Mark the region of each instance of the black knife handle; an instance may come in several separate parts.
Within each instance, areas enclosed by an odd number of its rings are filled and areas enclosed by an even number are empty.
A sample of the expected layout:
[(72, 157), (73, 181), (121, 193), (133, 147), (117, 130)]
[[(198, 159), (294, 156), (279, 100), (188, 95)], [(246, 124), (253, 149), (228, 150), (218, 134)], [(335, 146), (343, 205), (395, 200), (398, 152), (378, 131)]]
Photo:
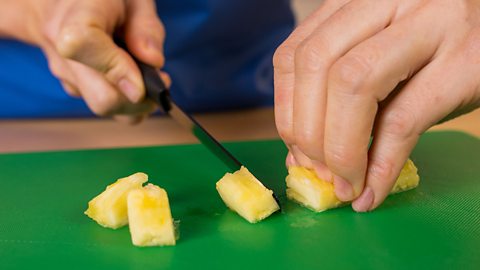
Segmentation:
[(170, 111), (171, 107), (170, 103), (171, 103), (169, 91), (164, 82), (159, 75), (157, 70), (153, 67), (135, 59), (136, 62), (141, 72), (145, 87), (146, 91), (146, 96), (151, 99), (155, 101), (161, 108), (166, 114)]

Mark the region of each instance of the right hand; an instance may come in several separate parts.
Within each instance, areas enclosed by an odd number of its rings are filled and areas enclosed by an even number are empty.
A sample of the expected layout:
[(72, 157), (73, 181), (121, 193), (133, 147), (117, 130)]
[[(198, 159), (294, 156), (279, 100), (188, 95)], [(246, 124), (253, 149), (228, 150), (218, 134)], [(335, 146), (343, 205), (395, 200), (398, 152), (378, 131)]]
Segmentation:
[(378, 1), (362, 0), (329, 0), (303, 22), (277, 50), (274, 58), (275, 96), (275, 114), (278, 131), (291, 153), (287, 158), (287, 165), (298, 165), (314, 169), (319, 177), (333, 182), (338, 199), (342, 201), (352, 201), (352, 207), (359, 212), (370, 211), (379, 206), (391, 191), (402, 168), (422, 133), (435, 124), (480, 107), (480, 0), (413, 0), (409, 1), (395, 0)]
[[(65, 89), (70, 95), (82, 97), (93, 112), (101, 116), (110, 116), (132, 123), (138, 122), (155, 110), (155, 105), (149, 100), (145, 99), (145, 90), (140, 71), (129, 54), (114, 43), (112, 35), (115, 35), (124, 40), (129, 50), (136, 58), (159, 69), (164, 65), (163, 46), (165, 35), (164, 28), (156, 13), (155, 2), (151, 0), (132, 0), (128, 1), (110, 0), (99, 1), (95, 0), (28, 0), (23, 3), (36, 19), (33, 25), (29, 25), (31, 35), (23, 39), (38, 45), (46, 54), (52, 72), (62, 83)], [(165, 73), (160, 73), (168, 85), (170, 80)]]

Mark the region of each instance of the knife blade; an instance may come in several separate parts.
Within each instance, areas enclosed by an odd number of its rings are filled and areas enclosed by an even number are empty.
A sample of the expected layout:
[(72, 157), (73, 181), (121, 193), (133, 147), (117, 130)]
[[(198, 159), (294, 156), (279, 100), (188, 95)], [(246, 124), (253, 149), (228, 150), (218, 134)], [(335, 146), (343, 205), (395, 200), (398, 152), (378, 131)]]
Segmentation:
[(161, 78), (153, 67), (137, 61), (137, 64), (140, 68), (146, 89), (146, 96), (159, 105), (162, 111), (172, 117), (177, 122), (188, 130), (205, 146), (230, 169), (233, 171), (237, 171), (241, 168), (242, 164), (197, 121), (177, 105), (170, 97), (169, 91)]

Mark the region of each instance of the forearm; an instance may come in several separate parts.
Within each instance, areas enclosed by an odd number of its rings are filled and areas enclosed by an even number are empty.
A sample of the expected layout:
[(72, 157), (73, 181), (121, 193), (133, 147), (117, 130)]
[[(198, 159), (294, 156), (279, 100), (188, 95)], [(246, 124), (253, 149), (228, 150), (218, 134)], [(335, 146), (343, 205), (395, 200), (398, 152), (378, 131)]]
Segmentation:
[(38, 44), (41, 39), (42, 33), (38, 30), (40, 23), (40, 13), (38, 9), (41, 5), (42, 1), (18, 0), (0, 0), (0, 37), (11, 38), (34, 44)]

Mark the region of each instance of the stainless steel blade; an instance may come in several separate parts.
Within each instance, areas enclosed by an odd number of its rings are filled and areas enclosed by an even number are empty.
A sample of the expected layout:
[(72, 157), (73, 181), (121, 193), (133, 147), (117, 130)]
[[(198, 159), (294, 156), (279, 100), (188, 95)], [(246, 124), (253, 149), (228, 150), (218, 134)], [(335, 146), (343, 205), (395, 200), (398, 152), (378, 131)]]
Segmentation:
[(210, 134), (193, 118), (188, 114), (181, 109), (172, 101), (170, 101), (170, 106), (168, 114), (179, 123), (186, 128), (205, 146), (230, 168), (233, 172), (239, 170), (242, 165), (237, 159)]

